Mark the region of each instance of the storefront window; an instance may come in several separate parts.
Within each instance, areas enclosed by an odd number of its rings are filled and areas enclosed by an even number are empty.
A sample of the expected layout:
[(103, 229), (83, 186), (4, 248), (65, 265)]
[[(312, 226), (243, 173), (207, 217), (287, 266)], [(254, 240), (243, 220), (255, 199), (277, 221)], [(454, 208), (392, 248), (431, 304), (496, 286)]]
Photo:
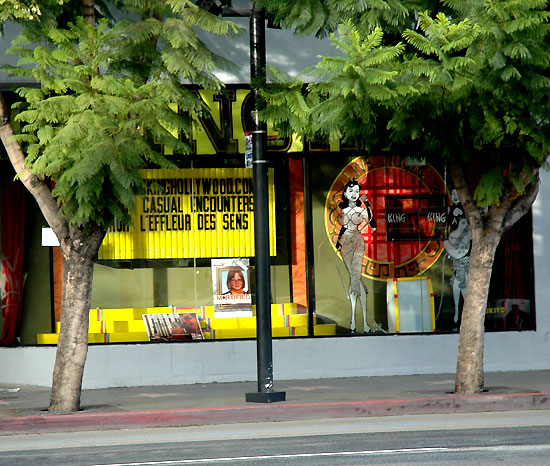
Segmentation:
[[(315, 257), (315, 296), (318, 320), (335, 323), (339, 333), (424, 333), (458, 331), (468, 275), (471, 234), (458, 198), (446, 176), (444, 167), (437, 168), (418, 160), (395, 157), (319, 157), (312, 167), (312, 176), (316, 181), (313, 206)], [(504, 238), (497, 254), (496, 264), (506, 262), (493, 276), (486, 323), (487, 329), (534, 329), (532, 245), (515, 234), (521, 228), (532, 229), (529, 216)], [(518, 254), (518, 247), (529, 254)]]
[[(104, 241), (99, 253), (99, 262), (95, 269), (92, 305), (98, 309), (134, 308), (133, 313), (112, 311), (113, 318), (121, 318), (127, 314), (136, 322), (145, 314), (162, 313), (166, 314), (195, 313), (202, 326), (204, 338), (212, 339), (235, 338), (251, 338), (255, 337), (254, 236), (253, 183), (251, 169), (225, 166), (217, 168), (197, 168), (166, 170), (148, 170), (144, 172), (148, 188), (146, 194), (137, 197), (132, 228), (113, 227)], [(275, 190), (275, 178), (288, 173), (284, 164), (269, 169), (270, 214), (270, 239), (272, 262), (272, 284), (274, 332), (278, 336), (293, 336), (297, 332), (287, 316), (299, 310), (290, 302), (287, 242), (278, 239), (286, 237), (288, 218), (276, 214), (276, 205), (286, 212), (288, 184), (280, 179)], [(127, 337), (146, 339), (152, 336), (141, 331), (142, 336), (132, 335)], [(301, 318), (304, 322), (302, 334), (306, 334), (307, 318)], [(103, 320), (110, 313), (98, 313)], [(129, 326), (140, 327), (138, 321)]]
[[(305, 337), (370, 334), (458, 332), (467, 281), (471, 236), (464, 213), (443, 166), (433, 166), (420, 159), (391, 156), (366, 156), (337, 144), (310, 143), (304, 148), (300, 140), (279, 137), (276, 127), (269, 126), (269, 199), (272, 321), (273, 337)], [(244, 167), (244, 148), (252, 102), (249, 89), (234, 87), (218, 97), (195, 90), (212, 109), (213, 119), (201, 120), (189, 142), (195, 153), (186, 155), (170, 154), (179, 168), (170, 170), (145, 169), (146, 191), (137, 197), (132, 227), (123, 227), (115, 221), (102, 246), (94, 273), (90, 330), (90, 343), (139, 342), (154, 338), (168, 341), (186, 339), (185, 330), (193, 327), (193, 339), (255, 338), (254, 200), (252, 170)], [(531, 218), (529, 214), (505, 235), (496, 255), (485, 325), (488, 331), (535, 329), (534, 291)], [(57, 252), (53, 248), (52, 284), (53, 324), (58, 330), (62, 269)], [(37, 337), (38, 343), (56, 343), (56, 333)], [(198, 335), (190, 320), (201, 326)]]

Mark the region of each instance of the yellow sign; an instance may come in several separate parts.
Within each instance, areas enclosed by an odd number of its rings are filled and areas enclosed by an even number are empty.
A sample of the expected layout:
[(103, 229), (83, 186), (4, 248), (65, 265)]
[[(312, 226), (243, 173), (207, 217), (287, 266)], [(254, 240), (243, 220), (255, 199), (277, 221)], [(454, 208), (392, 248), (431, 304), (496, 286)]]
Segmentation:
[[(238, 168), (207, 168), (203, 169), (158, 169), (144, 170), (143, 175), (147, 187), (144, 195), (136, 196), (136, 209), (133, 216), (133, 226), (129, 228), (116, 225), (109, 230), (99, 251), (99, 259), (108, 260), (234, 257), (255, 256), (254, 239), (254, 217), (252, 169)], [(269, 168), (269, 187), (270, 255), (276, 255), (274, 172)]]
[[(251, 91), (249, 88), (237, 88), (233, 86), (225, 89), (224, 93), (216, 94), (208, 91), (200, 90), (193, 91), (198, 98), (211, 110), (209, 115), (194, 115), (198, 124), (193, 126), (191, 134), (181, 135), (189, 145), (193, 154), (229, 154), (233, 155), (244, 154), (245, 147), (245, 133), (252, 130), (252, 115), (255, 109)], [(301, 140), (296, 137), (281, 137), (277, 127), (270, 123), (267, 126), (267, 148), (269, 152), (303, 152), (303, 145)], [(167, 150), (164, 155), (170, 156), (175, 154)]]

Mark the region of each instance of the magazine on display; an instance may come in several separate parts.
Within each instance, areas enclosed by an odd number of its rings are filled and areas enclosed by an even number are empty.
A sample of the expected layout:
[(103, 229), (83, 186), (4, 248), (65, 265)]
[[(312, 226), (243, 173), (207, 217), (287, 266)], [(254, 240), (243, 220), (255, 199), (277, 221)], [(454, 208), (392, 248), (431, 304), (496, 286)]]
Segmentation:
[(183, 313), (149, 314), (143, 314), (142, 317), (144, 321), (147, 333), (150, 341), (172, 341), (170, 342), (185, 340), (200, 340), (204, 339), (201, 327), (195, 312), (185, 312)]

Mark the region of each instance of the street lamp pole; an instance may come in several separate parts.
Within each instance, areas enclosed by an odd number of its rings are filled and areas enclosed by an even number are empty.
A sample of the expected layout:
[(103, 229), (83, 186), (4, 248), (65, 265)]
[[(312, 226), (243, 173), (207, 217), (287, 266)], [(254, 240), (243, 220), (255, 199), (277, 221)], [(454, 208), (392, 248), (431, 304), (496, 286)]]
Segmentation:
[[(271, 402), (284, 401), (286, 396), (285, 392), (274, 392), (273, 387), (272, 331), (271, 318), (271, 292), (270, 265), (268, 175), (267, 144), (267, 126), (254, 111), (252, 118), (253, 123), (252, 132), (253, 158), (255, 247), (256, 269), (256, 311), (257, 333), (257, 364), (258, 392), (246, 393), (246, 401), (267, 403)], [(250, 69), (253, 98), (256, 110), (263, 104), (258, 87), (266, 83), (265, 18), (264, 11), (253, 4), (250, 16)]]
[[(271, 289), (270, 266), (269, 217), (268, 165), (267, 154), (267, 125), (259, 119), (255, 111), (252, 116), (253, 175), (254, 193), (255, 260), (256, 264), (256, 311), (257, 333), (257, 362), (258, 392), (246, 393), (246, 401), (267, 403), (286, 400), (286, 392), (274, 392), (273, 387), (272, 329), (271, 320)], [(265, 15), (264, 10), (257, 7), (252, 0), (250, 9), (231, 8), (231, 0), (196, 0), (196, 5), (216, 15), (227, 17), (250, 17), (250, 63), (251, 85), (255, 110), (259, 109), (263, 103), (258, 88), (266, 83)]]

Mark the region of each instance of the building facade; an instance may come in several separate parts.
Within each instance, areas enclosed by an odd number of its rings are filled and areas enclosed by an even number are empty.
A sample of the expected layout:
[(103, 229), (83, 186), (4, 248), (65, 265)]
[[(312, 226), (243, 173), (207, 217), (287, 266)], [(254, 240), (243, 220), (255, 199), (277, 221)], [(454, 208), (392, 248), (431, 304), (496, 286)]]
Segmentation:
[[(399, 154), (367, 154), (337, 143), (280, 138), (276, 128), (269, 127), (269, 204), (274, 377), (278, 379), (454, 372), (463, 295), (468, 276), (469, 230), (444, 166), (429, 165), (421, 156), (404, 157)], [(197, 91), (212, 110), (213, 120), (203, 120), (193, 136), (195, 153), (178, 160), (179, 170), (145, 170), (149, 189), (137, 199), (133, 227), (121, 227), (115, 220), (101, 248), (94, 273), (89, 346), (83, 388), (120, 386), (256, 380), (254, 240), (254, 204), (252, 170), (245, 165), (251, 103), (247, 74), (223, 76), (229, 91), (220, 96)], [(5, 157), (0, 161), (2, 193), (3, 304), (16, 294), (21, 303), (20, 323), (16, 327), (20, 345), (0, 347), (0, 383), (50, 385), (59, 320), (62, 268), (59, 253), (36, 204), (27, 194), (15, 190), (11, 166)], [(541, 189), (532, 210), (503, 238), (496, 257), (486, 315), (485, 370), (522, 370), (548, 368), (550, 320), (546, 317), (550, 255), (545, 239), (548, 226), (542, 207), (550, 195), (550, 177), (543, 172)], [(296, 39), (284, 31), (268, 30), (268, 61), (290, 72), (300, 69), (320, 53), (329, 54), (326, 43)], [(172, 331), (188, 317), (194, 319), (202, 329)], [(248, 55), (236, 44), (234, 60), (247, 70)], [(4, 317), (0, 322), (5, 329), (9, 328)]]

